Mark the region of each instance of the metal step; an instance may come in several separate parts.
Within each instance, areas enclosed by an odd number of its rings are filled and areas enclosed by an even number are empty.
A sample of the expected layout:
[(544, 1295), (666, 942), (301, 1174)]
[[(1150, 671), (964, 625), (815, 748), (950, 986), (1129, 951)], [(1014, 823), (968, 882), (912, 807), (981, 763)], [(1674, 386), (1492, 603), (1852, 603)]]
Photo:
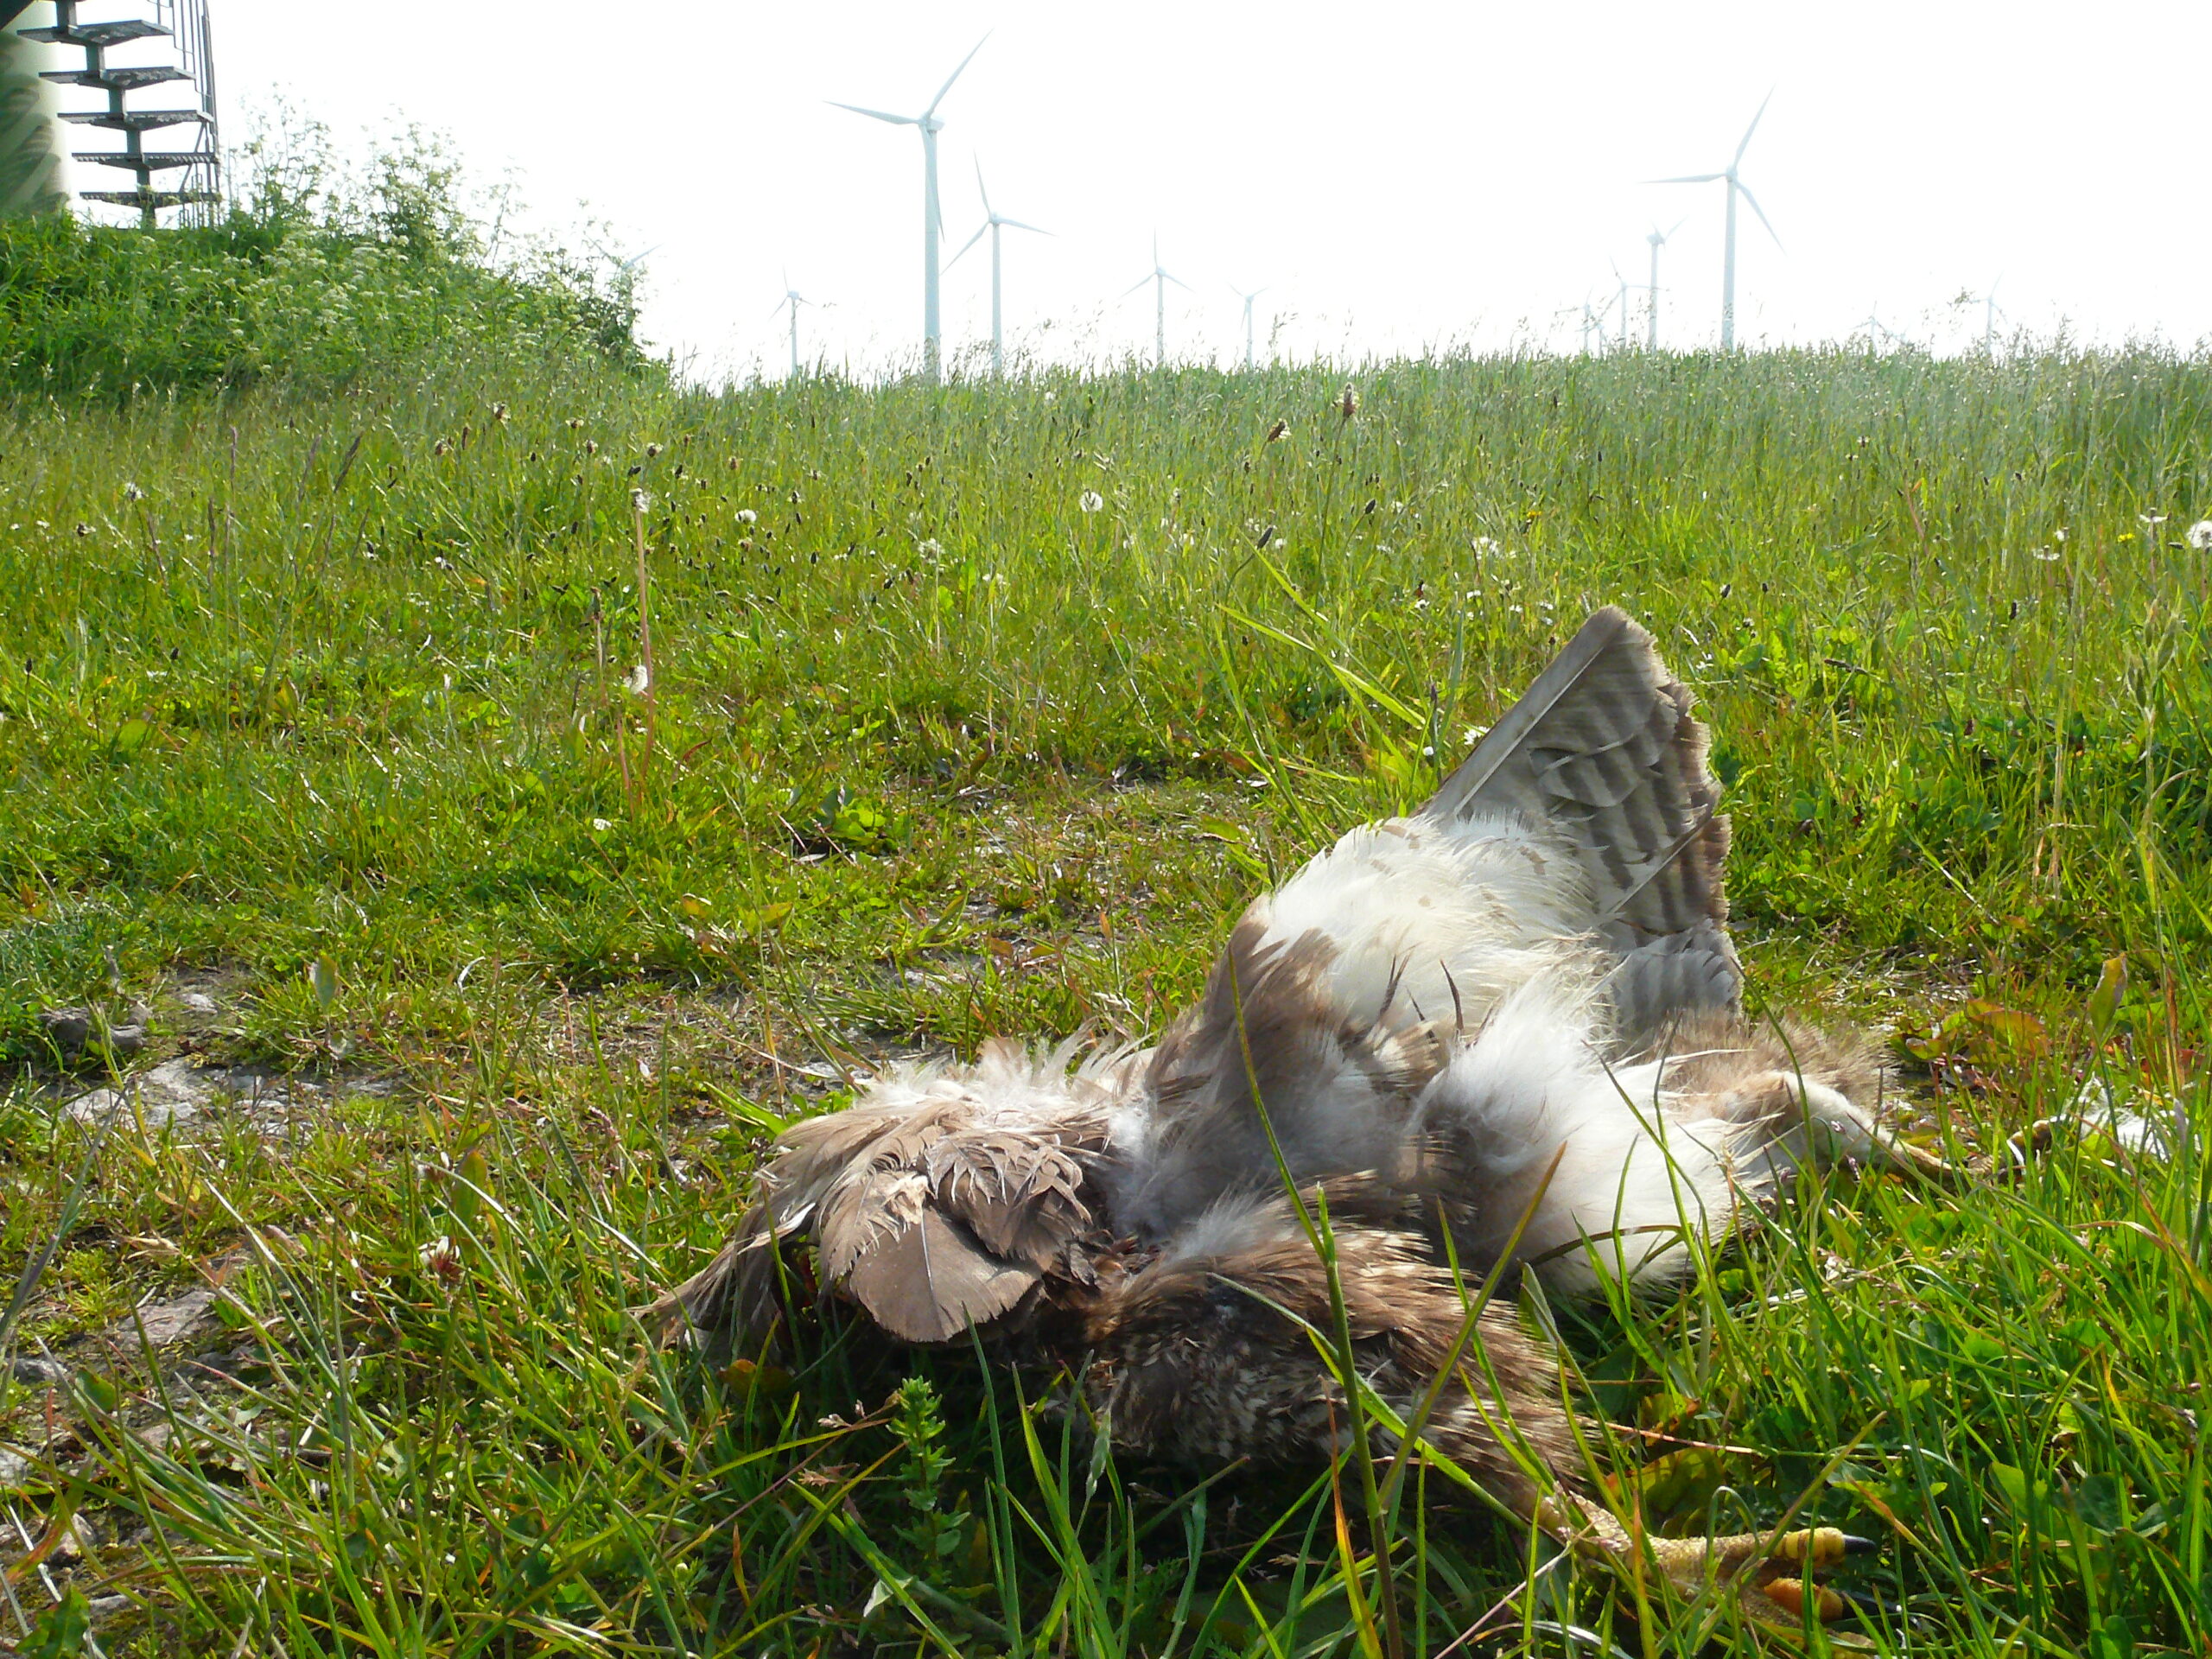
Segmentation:
[(91, 87), (119, 92), (162, 83), (190, 79), (188, 73), (174, 67), (110, 67), (97, 70), (43, 71), (41, 78), (57, 84)]
[(128, 169), (157, 171), (189, 166), (217, 159), (210, 151), (148, 151), (133, 154), (128, 151), (73, 152), (73, 159), (80, 162), (103, 164)]
[(145, 189), (124, 191), (83, 191), (79, 193), (80, 199), (143, 210), (177, 207), (198, 203), (214, 203), (220, 199), (214, 193), (201, 191), (171, 191)]
[(60, 118), (67, 122), (121, 131), (142, 131), (193, 122), (206, 124), (208, 118), (205, 111), (195, 110), (134, 110), (120, 111), (60, 111)]
[(143, 39), (170, 36), (174, 31), (164, 26), (144, 20), (121, 20), (118, 21), (27, 29), (20, 31), (22, 38), (40, 42), (104, 48)]

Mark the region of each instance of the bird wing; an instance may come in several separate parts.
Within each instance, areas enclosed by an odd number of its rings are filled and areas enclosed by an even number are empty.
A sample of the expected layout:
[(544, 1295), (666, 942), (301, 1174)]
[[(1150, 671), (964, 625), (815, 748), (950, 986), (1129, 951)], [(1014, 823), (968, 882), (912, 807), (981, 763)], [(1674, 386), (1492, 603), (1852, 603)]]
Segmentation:
[(1447, 1063), (1461, 1035), (1477, 1030), (1523, 987), (1541, 980), (1573, 1011), (1599, 1000), (1630, 1040), (1679, 1013), (1735, 1009), (1741, 976), (1726, 933), (1721, 874), (1729, 835), (1688, 691), (1667, 672), (1647, 634), (1618, 609), (1598, 612), (1420, 813), (1355, 830), (1247, 911), (1211, 971), (1201, 1002), (1170, 1027), (1146, 1072), (1140, 1122), (1117, 1139), (1116, 1224), (1166, 1236), (1230, 1192), (1276, 1179), (1276, 1152), (1300, 1182), (1364, 1171), (1415, 1184), (1433, 1150), (1414, 1099)]
[(681, 1313), (702, 1330), (760, 1342), (775, 1313), (775, 1242), (803, 1233), (816, 1245), (824, 1286), (843, 1289), (888, 1333), (912, 1341), (940, 1342), (1011, 1312), (1046, 1277), (1087, 1279), (1088, 1263), (1074, 1245), (1092, 1226), (1090, 1164), (1104, 1147), (1103, 1090), (1065, 1071), (1065, 1054), (1028, 1056), (1011, 1045), (992, 1044), (972, 1069), (904, 1068), (879, 1079), (854, 1107), (791, 1125), (779, 1139), (777, 1154), (760, 1174), (756, 1199), (721, 1255), (652, 1309), (665, 1316)]
[(1707, 768), (1707, 731), (1692, 715), (1693, 696), (1666, 669), (1649, 635), (1622, 611), (1611, 606), (1597, 612), (1427, 803), (1420, 816), (1450, 827), (1513, 818), (1554, 831), (1571, 846), (1589, 884), (1589, 925), (1618, 958), (1609, 984), (1614, 1014), (1625, 1035), (1645, 1031), (1679, 1014), (1735, 1012), (1740, 1002), (1742, 973), (1727, 936), (1723, 875), (1730, 823), (1717, 810), (1720, 789)]

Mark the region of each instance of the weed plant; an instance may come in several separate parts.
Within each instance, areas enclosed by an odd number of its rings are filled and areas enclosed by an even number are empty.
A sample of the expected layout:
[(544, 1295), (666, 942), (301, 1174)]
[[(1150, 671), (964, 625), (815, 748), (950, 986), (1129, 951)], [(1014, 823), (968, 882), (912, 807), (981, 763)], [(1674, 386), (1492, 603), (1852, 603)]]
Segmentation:
[[(163, 399), (53, 397), (0, 404), (0, 1040), (26, 1072), (0, 1109), (0, 1256), (26, 1287), (0, 1340), (77, 1359), (73, 1389), (0, 1386), (0, 1440), (37, 1454), (1, 1501), (33, 1544), (80, 1512), (96, 1537), (69, 1573), (11, 1567), (10, 1595), (58, 1643), (75, 1593), (134, 1599), (99, 1638), (111, 1651), (1221, 1654), (1671, 1652), (1789, 1641), (1735, 1627), (1724, 1595), (1643, 1609), (1415, 1469), (1395, 1511), (1387, 1595), (1357, 1474), (1124, 1467), (1046, 1379), (996, 1370), (975, 1352), (888, 1352), (832, 1305), (791, 1355), (715, 1373), (650, 1344), (628, 1309), (704, 1260), (777, 1122), (842, 1099), (841, 1067), (1001, 1033), (1147, 1033), (1185, 1001), (1245, 898), (1357, 820), (1416, 803), (1596, 603), (1637, 613), (1704, 702), (1736, 826), (1730, 889), (1755, 997), (1895, 1028), (1912, 1111), (1981, 1173), (1947, 1192), (1842, 1172), (1815, 1183), (1677, 1295), (1543, 1308), (1609, 1421), (1615, 1498), (1675, 1532), (1818, 1520), (1885, 1541), (1867, 1643), (1940, 1654), (2202, 1652), (2212, 1626), (2203, 1378), (2212, 1371), (2212, 1180), (2201, 1116), (2212, 744), (2201, 518), (2212, 517), (2212, 365), (2061, 350), (1999, 362), (1830, 353), (1397, 363), (1358, 373), (1168, 372), (863, 387), (826, 379), (709, 393), (556, 353)], [(236, 1114), (181, 1129), (57, 1114), (41, 1008), (149, 1003), (156, 1047), (324, 1077), (343, 1098), (272, 1140)], [(245, 1387), (67, 1345), (215, 1270)], [(2097, 1127), (2107, 1099), (2154, 1123), (2158, 1149)]]

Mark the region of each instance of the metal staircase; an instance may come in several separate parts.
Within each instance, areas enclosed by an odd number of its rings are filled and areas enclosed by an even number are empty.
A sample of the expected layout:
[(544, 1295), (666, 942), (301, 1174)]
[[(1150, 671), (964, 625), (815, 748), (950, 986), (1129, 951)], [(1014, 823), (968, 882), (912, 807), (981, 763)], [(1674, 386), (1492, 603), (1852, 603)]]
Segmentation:
[[(160, 209), (181, 208), (181, 222), (207, 222), (219, 199), (220, 167), (207, 0), (151, 0), (101, 7), (136, 14), (99, 21), (80, 17), (80, 0), (52, 0), (54, 22), (20, 31), (29, 40), (84, 51), (83, 67), (42, 72), (44, 79), (107, 95), (105, 108), (61, 111), (61, 120), (122, 135), (123, 149), (74, 151), (75, 161), (135, 174), (133, 188), (81, 190), (81, 200), (138, 209), (142, 226), (154, 227)], [(189, 106), (132, 107), (127, 100), (133, 92), (185, 82), (192, 92)], [(148, 149), (145, 135), (182, 126), (194, 129), (189, 147)], [(0, 28), (7, 27), (29, 8), (34, 0), (0, 0)], [(107, 55), (118, 48), (142, 61), (115, 63)], [(141, 42), (173, 42), (166, 48), (131, 52)]]

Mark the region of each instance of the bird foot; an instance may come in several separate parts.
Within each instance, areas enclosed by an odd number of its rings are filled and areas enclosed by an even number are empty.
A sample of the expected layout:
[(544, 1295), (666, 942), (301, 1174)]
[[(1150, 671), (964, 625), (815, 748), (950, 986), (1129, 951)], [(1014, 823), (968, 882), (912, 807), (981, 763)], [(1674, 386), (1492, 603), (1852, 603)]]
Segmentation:
[(1878, 1554), (1878, 1542), (1823, 1527), (1772, 1534), (1750, 1533), (1702, 1539), (1649, 1539), (1648, 1544), (1666, 1577), (1679, 1591), (1693, 1595), (1712, 1580), (1733, 1585), (1744, 1615), (1762, 1626), (1784, 1630), (1802, 1630), (1808, 1619), (1825, 1624), (1843, 1619), (1863, 1604), (1864, 1599), (1821, 1582), (1815, 1575), (1852, 1559)]
[[(1878, 1543), (1830, 1528), (1800, 1529), (1781, 1533), (1749, 1533), (1704, 1538), (1669, 1538), (1639, 1532), (1595, 1505), (1563, 1506), (1554, 1498), (1541, 1505), (1539, 1520), (1570, 1547), (1624, 1565), (1641, 1554), (1647, 1556), (1677, 1593), (1694, 1599), (1715, 1584), (1730, 1586), (1745, 1618), (1762, 1627), (1786, 1632), (1804, 1630), (1808, 1618), (1824, 1625), (1842, 1619), (1865, 1603), (1866, 1599), (1825, 1584), (1816, 1576), (1850, 1560), (1878, 1553)], [(1834, 1645), (1856, 1646), (1847, 1633), (1830, 1635)]]

